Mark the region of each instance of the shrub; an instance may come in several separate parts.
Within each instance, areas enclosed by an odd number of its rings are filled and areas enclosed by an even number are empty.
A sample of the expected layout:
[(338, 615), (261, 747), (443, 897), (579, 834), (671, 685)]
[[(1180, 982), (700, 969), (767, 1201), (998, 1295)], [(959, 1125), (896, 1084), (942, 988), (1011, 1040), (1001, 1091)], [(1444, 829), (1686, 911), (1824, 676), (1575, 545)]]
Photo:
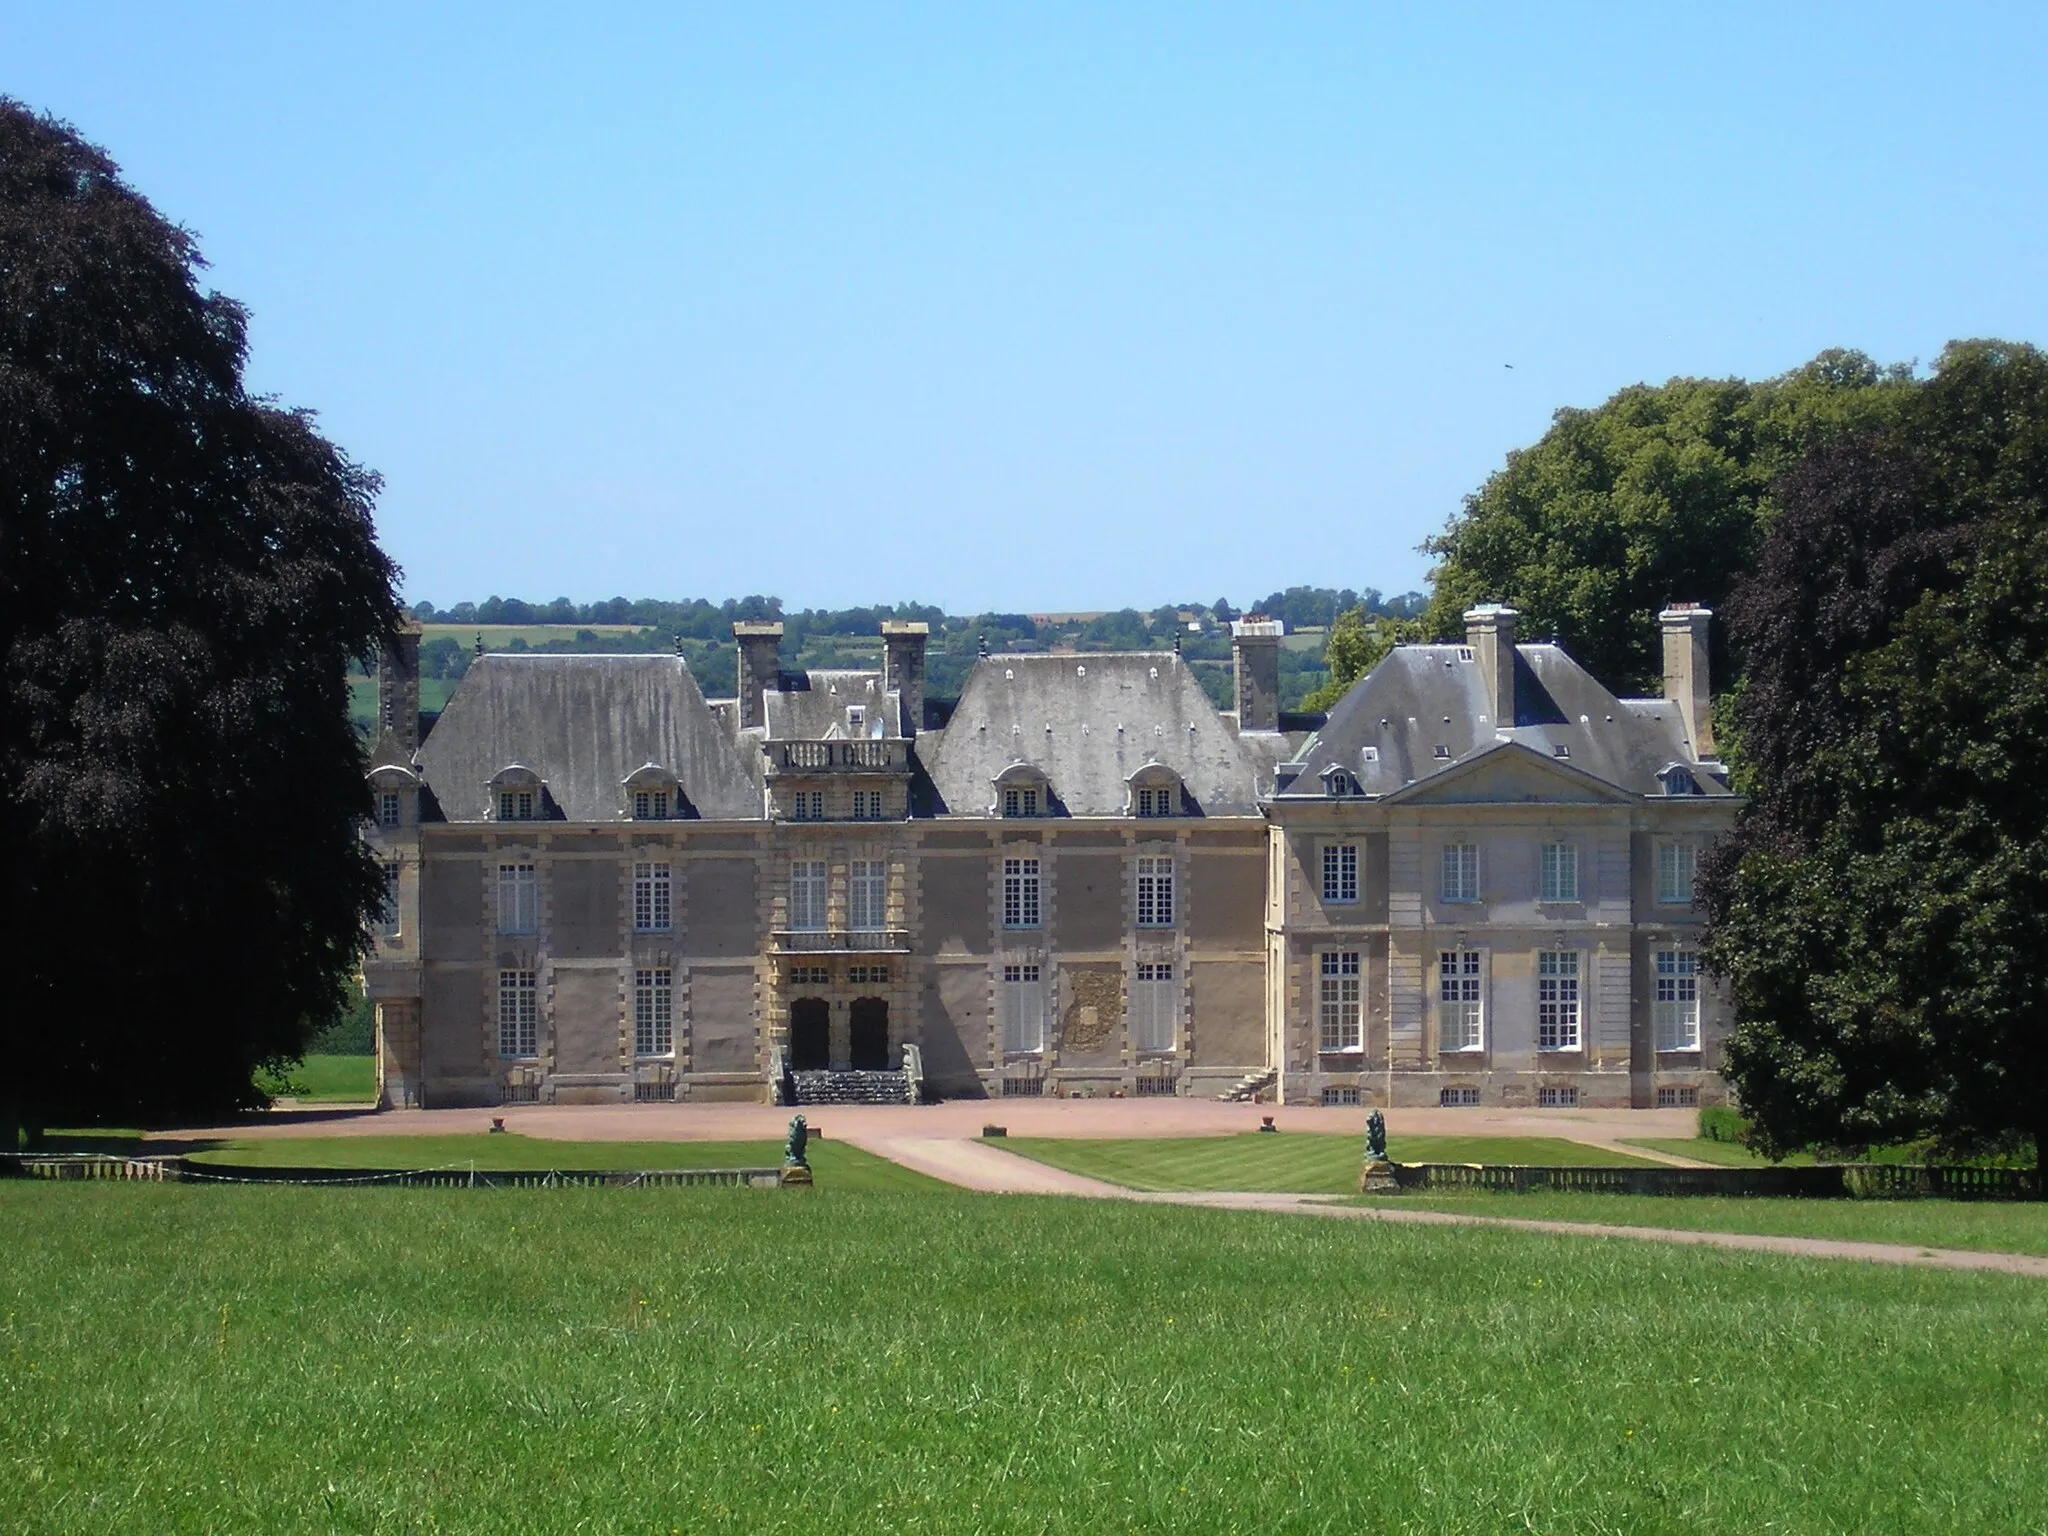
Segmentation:
[(1732, 1144), (1743, 1144), (1749, 1127), (1746, 1119), (1734, 1108), (1723, 1105), (1701, 1107), (1698, 1113), (1698, 1134), (1701, 1139)]

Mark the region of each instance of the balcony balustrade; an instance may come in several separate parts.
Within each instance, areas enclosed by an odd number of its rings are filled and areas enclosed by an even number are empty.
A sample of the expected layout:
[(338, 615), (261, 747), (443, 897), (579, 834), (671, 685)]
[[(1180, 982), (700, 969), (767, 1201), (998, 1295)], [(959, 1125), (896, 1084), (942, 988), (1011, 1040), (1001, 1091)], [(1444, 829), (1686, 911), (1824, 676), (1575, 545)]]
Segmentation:
[(908, 742), (898, 738), (880, 739), (812, 740), (772, 741), (764, 744), (770, 775), (838, 773), (908, 773)]
[(866, 929), (826, 928), (822, 929), (781, 929), (772, 931), (771, 938), (774, 951), (781, 954), (844, 954), (909, 953), (909, 931), (901, 928)]

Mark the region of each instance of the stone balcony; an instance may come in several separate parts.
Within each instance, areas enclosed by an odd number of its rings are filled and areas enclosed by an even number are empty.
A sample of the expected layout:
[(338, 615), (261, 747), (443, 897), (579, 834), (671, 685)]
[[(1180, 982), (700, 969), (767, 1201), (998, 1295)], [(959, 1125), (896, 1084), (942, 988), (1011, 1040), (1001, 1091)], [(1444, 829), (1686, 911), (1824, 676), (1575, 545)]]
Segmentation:
[(878, 954), (907, 954), (910, 950), (908, 929), (899, 928), (866, 929), (827, 928), (823, 929), (777, 929), (770, 932), (773, 953), (788, 955)]
[(908, 741), (900, 738), (771, 741), (763, 744), (769, 776), (835, 774), (908, 774)]

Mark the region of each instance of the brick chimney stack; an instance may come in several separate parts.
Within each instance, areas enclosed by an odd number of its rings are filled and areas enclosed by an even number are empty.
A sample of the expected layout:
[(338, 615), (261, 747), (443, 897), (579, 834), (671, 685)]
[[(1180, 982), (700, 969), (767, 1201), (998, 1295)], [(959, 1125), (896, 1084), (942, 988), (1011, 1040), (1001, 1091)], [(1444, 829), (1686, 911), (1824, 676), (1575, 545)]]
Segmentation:
[(732, 626), (738, 653), (737, 693), (740, 715), (739, 722), (741, 729), (765, 727), (764, 695), (780, 687), (779, 645), (785, 628), (780, 621), (740, 621)]
[(1712, 759), (1718, 756), (1712, 730), (1709, 648), (1710, 609), (1695, 604), (1674, 602), (1658, 615), (1663, 637), (1664, 694), (1677, 708), (1696, 759)]
[(1515, 672), (1515, 630), (1518, 612), (1503, 605), (1491, 603), (1478, 605), (1464, 614), (1468, 644), (1482, 677), (1489, 712), (1495, 730), (1512, 728), (1516, 721)]
[(885, 649), (885, 687), (898, 693), (901, 707), (900, 734), (906, 738), (914, 738), (924, 726), (925, 675), (929, 625), (925, 622), (885, 620), (880, 627)]
[(421, 625), (408, 614), (380, 651), (378, 673), (379, 735), (391, 735), (409, 763), (420, 747), (420, 671)]
[(1278, 652), (1285, 632), (1285, 622), (1254, 615), (1232, 623), (1235, 706), (1239, 732), (1279, 730)]

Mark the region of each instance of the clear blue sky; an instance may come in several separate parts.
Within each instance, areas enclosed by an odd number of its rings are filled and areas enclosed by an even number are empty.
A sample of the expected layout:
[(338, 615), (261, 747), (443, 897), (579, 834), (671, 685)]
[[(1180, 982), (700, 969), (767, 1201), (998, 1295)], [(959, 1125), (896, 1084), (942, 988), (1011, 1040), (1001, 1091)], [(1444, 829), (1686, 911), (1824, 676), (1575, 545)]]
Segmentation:
[(1677, 374), (1772, 375), (1836, 344), (1925, 363), (1959, 335), (2048, 342), (2048, 5), (1401, 6), (214, 6), (0, 0), (0, 91), (59, 114), (108, 149), (159, 208), (201, 235), (216, 285), (252, 308), (254, 386), (319, 411), (328, 434), (387, 478), (379, 524), (415, 598), (780, 595), (799, 607), (917, 599), (968, 612), (1256, 598), (1283, 584), (1419, 586), (1428, 564), (1415, 547), (1558, 408)]

